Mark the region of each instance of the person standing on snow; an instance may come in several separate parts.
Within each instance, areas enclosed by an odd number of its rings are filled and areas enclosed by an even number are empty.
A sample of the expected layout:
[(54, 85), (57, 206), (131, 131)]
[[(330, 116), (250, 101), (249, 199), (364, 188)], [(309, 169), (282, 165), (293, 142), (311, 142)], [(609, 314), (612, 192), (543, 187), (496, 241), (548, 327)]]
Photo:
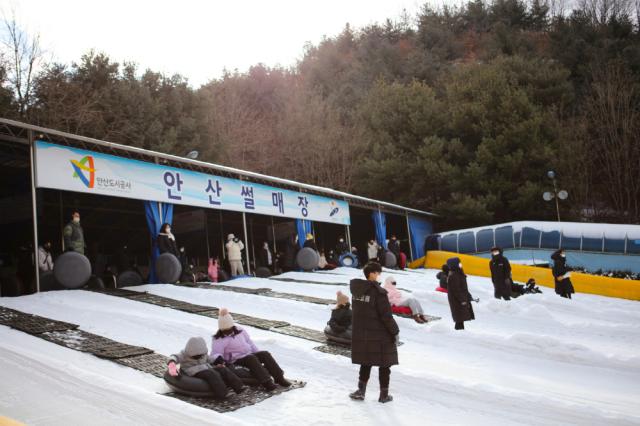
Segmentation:
[(508, 302), (511, 298), (511, 267), (509, 261), (503, 254), (503, 250), (498, 247), (493, 247), (491, 250), (492, 257), (489, 263), (492, 281), (494, 288), (494, 296), (497, 300), (502, 298)]
[(157, 237), (157, 244), (160, 254), (168, 253), (173, 254), (176, 258), (180, 259), (180, 255), (177, 248), (175, 237), (171, 232), (171, 225), (168, 223), (164, 223), (161, 227), (160, 231)]
[(378, 255), (380, 248), (380, 247), (374, 237), (373, 239), (369, 240), (367, 247), (368, 262), (369, 261), (375, 261), (377, 262), (379, 260)]
[(228, 234), (228, 241), (226, 245), (227, 253), (227, 257), (229, 261), (231, 269), (231, 275), (233, 276), (244, 275), (244, 271), (242, 263), (242, 250), (244, 249), (244, 245), (242, 241), (235, 237), (234, 234)]
[(449, 274), (447, 286), (448, 294), (448, 300), (456, 330), (464, 330), (464, 322), (476, 319), (471, 305), (472, 297), (468, 290), (466, 276), (463, 271), (461, 262), (459, 258), (455, 257), (447, 260), (447, 264), (449, 268)]
[(400, 257), (400, 253), (401, 249), (400, 242), (397, 238), (396, 235), (392, 235), (391, 238), (392, 239), (388, 241), (388, 250), (393, 253), (396, 257), (396, 258), (399, 262)]
[(366, 279), (354, 279), (349, 283), (352, 296), (352, 340), (351, 353), (352, 363), (360, 365), (358, 385), (358, 389), (349, 395), (352, 400), (364, 400), (367, 383), (369, 379), (372, 366), (379, 366), (380, 395), (378, 401), (384, 403), (392, 401), (393, 397), (389, 395), (390, 367), (398, 364), (397, 345), (399, 341), (399, 328), (392, 315), (391, 306), (386, 292), (377, 281), (382, 271), (381, 265), (371, 261), (362, 269)]
[(571, 294), (576, 292), (569, 277), (570, 273), (566, 263), (566, 255), (564, 250), (560, 249), (553, 253), (551, 257), (554, 262), (552, 270), (552, 273), (554, 277), (555, 287), (555, 293), (565, 298), (571, 299)]
[(65, 250), (68, 251), (74, 251), (84, 255), (86, 247), (82, 226), (80, 224), (80, 213), (77, 211), (73, 211), (72, 216), (72, 220), (64, 227), (63, 231)]

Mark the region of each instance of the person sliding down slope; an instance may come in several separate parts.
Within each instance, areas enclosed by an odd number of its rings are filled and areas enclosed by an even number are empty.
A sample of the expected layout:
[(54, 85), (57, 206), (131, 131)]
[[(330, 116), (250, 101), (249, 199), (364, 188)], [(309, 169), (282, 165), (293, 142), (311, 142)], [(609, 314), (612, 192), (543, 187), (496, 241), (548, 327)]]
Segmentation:
[(387, 290), (390, 303), (395, 306), (403, 306), (408, 307), (411, 309), (414, 320), (419, 323), (425, 323), (426, 321), (422, 307), (418, 300), (414, 297), (405, 295), (396, 288), (396, 281), (393, 276), (389, 276), (385, 281), (383, 288)]

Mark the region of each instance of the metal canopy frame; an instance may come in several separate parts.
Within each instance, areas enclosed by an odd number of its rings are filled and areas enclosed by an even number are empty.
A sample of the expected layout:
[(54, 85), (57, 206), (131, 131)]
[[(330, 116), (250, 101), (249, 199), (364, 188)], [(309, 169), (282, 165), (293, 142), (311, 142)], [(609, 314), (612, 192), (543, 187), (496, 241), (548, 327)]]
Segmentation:
[(141, 148), (133, 147), (72, 134), (3, 118), (0, 118), (0, 139), (30, 145), (29, 134), (33, 134), (34, 139), (82, 149), (90, 150), (137, 160), (206, 173), (215, 172), (216, 175), (270, 185), (274, 184), (282, 188), (323, 196), (329, 196), (346, 201), (351, 205), (375, 211), (379, 210), (394, 214), (402, 215), (411, 214), (433, 217), (438, 216), (432, 213), (351, 194), (327, 188), (298, 182), (234, 168), (153, 151)]

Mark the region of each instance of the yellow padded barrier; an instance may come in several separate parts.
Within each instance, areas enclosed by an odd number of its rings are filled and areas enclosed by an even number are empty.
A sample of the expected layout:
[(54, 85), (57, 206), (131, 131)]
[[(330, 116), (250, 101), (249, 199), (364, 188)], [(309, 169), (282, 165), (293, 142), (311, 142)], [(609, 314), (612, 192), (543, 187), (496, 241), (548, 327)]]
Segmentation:
[(3, 416), (0, 416), (0, 426), (25, 426), (25, 424), (11, 419)]
[[(571, 280), (576, 292), (587, 293), (633, 300), (640, 300), (640, 282), (636, 280), (627, 280), (593, 275), (575, 272), (571, 272)], [(426, 267), (435, 269), (439, 269), (450, 257), (459, 257), (467, 274), (486, 277), (490, 277), (489, 259), (450, 252), (440, 251), (429, 251), (426, 256), (411, 263), (410, 268)], [(523, 265), (512, 264), (512, 276), (514, 281), (525, 282), (530, 278), (534, 278), (537, 284), (547, 287), (554, 288), (554, 279), (550, 269)]]

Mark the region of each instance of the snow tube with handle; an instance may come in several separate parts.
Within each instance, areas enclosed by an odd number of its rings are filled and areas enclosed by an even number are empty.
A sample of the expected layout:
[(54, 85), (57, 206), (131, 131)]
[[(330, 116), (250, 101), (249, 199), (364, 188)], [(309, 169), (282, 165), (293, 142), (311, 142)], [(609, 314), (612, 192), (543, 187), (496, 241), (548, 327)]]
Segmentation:
[(357, 256), (356, 256), (351, 253), (345, 253), (340, 256), (339, 260), (339, 264), (344, 267), (352, 267), (356, 268), (358, 265), (358, 260)]
[(384, 266), (387, 268), (394, 268), (397, 264), (397, 259), (395, 255), (391, 252), (390, 251), (386, 251), (383, 258), (384, 260)]
[(351, 347), (352, 337), (350, 329), (342, 333), (335, 333), (328, 324), (324, 330), (324, 334), (328, 341), (342, 345)]
[(320, 258), (318, 253), (310, 247), (305, 247), (298, 252), (296, 256), (296, 262), (299, 268), (305, 271), (311, 271), (318, 268)]
[(400, 306), (392, 305), (391, 308), (393, 313), (395, 314), (412, 316), (413, 314), (410, 308), (406, 306)]
[(163, 253), (156, 259), (156, 273), (159, 283), (174, 283), (178, 281), (182, 274), (182, 267), (178, 258), (174, 255), (170, 253)]
[(91, 289), (104, 289), (105, 287), (104, 281), (99, 277), (95, 275), (91, 275), (91, 276), (87, 284), (87, 287)]
[[(184, 374), (180, 374), (177, 376), (171, 376), (167, 370), (163, 377), (169, 387), (176, 392), (186, 395), (198, 397), (214, 397), (207, 382), (202, 379)], [(248, 369), (241, 367), (231, 366), (234, 372), (242, 381), (246, 385), (253, 386), (258, 385), (258, 381), (253, 377)]]
[(272, 275), (271, 270), (267, 267), (258, 267), (255, 273), (257, 278), (268, 278)]
[(87, 257), (82, 254), (77, 252), (70, 251), (64, 253), (57, 258), (54, 265), (54, 279), (64, 287), (72, 289), (79, 288), (85, 285), (91, 277), (91, 265)]
[(141, 276), (137, 272), (130, 270), (120, 273), (117, 277), (117, 286), (120, 287), (138, 286), (143, 284), (143, 280)]
[(436, 291), (444, 293), (448, 293), (448, 290), (445, 288), (441, 287), (437, 287), (436, 290)]

